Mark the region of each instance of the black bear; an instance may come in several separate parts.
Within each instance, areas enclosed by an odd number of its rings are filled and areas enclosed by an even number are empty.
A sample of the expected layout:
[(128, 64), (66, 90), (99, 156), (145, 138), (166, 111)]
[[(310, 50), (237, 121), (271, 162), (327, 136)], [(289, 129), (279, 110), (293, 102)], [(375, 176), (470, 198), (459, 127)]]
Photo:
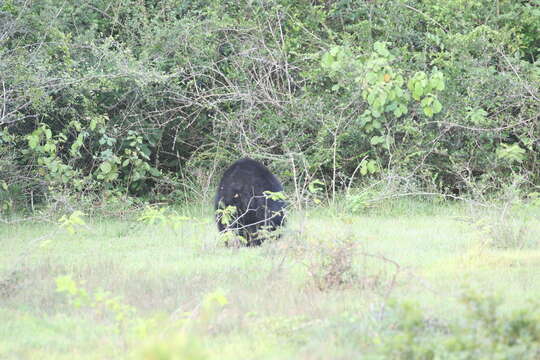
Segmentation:
[(219, 185), (215, 199), (216, 221), (220, 233), (231, 229), (244, 238), (248, 246), (260, 245), (264, 238), (257, 233), (261, 229), (273, 231), (284, 224), (284, 208), (286, 204), (281, 196), (271, 194), (283, 191), (283, 187), (277, 178), (262, 164), (250, 158), (243, 158), (232, 164), (224, 173)]

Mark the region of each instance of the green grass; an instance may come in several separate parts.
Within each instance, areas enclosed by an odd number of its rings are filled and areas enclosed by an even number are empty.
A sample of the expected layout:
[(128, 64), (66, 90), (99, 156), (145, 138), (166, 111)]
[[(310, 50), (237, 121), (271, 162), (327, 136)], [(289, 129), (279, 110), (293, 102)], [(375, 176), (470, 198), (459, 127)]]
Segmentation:
[[(175, 228), (164, 223), (144, 224), (135, 219), (122, 221), (111, 218), (85, 218), (86, 225), (73, 234), (53, 223), (20, 223), (0, 227), (0, 358), (73, 358), (92, 359), (115, 358), (167, 358), (252, 359), (314, 359), (385, 358), (394, 347), (395, 330), (405, 323), (392, 303), (415, 303), (425, 318), (423, 322), (447, 325), (461, 321), (469, 315), (459, 300), (469, 289), (502, 297), (501, 316), (526, 307), (540, 295), (540, 212), (538, 208), (517, 209), (505, 217), (483, 210), (473, 210), (458, 204), (434, 204), (400, 200), (355, 216), (336, 207), (293, 212), (282, 237), (257, 248), (226, 248), (221, 244), (209, 210), (201, 206), (177, 211), (194, 219)], [(67, 274), (92, 297), (101, 290), (109, 291), (110, 305), (91, 300), (78, 308), (66, 293), (56, 291), (55, 279)], [(117, 305), (131, 306), (133, 310), (125, 320), (115, 319), (121, 311), (112, 309)], [(447, 332), (429, 328), (414, 331), (445, 337)], [(333, 260), (342, 265), (342, 274), (335, 275), (330, 268)], [(225, 305), (207, 294), (226, 299)]]

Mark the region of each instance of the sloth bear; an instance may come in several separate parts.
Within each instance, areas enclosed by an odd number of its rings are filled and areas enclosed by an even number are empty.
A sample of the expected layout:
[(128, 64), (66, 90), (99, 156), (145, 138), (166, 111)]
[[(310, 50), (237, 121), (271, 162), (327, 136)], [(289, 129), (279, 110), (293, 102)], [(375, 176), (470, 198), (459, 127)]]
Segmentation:
[(244, 238), (248, 246), (260, 245), (265, 238), (257, 233), (261, 230), (273, 231), (284, 224), (284, 208), (286, 204), (282, 197), (270, 193), (282, 192), (283, 188), (278, 179), (262, 164), (250, 158), (243, 158), (232, 164), (224, 173), (219, 185), (215, 200), (216, 220), (219, 232), (233, 231)]

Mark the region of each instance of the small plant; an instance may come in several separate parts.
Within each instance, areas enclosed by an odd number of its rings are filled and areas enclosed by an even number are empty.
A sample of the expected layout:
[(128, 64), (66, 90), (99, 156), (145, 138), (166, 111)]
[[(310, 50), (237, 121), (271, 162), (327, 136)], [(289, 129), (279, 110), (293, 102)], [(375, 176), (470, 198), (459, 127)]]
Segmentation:
[(526, 220), (520, 217), (513, 217), (505, 212), (502, 212), (493, 217), (487, 217), (478, 219), (473, 222), (475, 228), (482, 247), (498, 249), (522, 249), (532, 245), (528, 236), (529, 232), (529, 227)]
[(535, 192), (531, 192), (527, 195), (530, 205), (532, 205), (534, 207), (540, 207), (540, 192), (533, 191)]
[(446, 324), (436, 320), (428, 318), (416, 304), (410, 303), (391, 303), (390, 308), (397, 318), (390, 328), (391, 334), (376, 340), (380, 344), (382, 353), (389, 358), (398, 359), (512, 359), (535, 360), (540, 356), (540, 313), (536, 304), (510, 314), (502, 314), (499, 309), (502, 303), (500, 298), (493, 296), (485, 296), (471, 290), (466, 290), (461, 298), (461, 302), (465, 307), (465, 313), (460, 320)]
[(496, 152), (497, 158), (501, 159), (511, 165), (516, 163), (520, 164), (525, 160), (526, 156), (526, 150), (522, 149), (518, 144), (501, 144), (499, 148), (497, 148)]
[(264, 191), (263, 193), (266, 198), (275, 201), (283, 201), (287, 200), (287, 197), (284, 192), (280, 192)]
[(160, 208), (153, 206), (147, 206), (136, 220), (145, 224), (154, 225), (158, 225), (160, 224), (169, 227), (175, 231), (179, 229), (187, 222), (195, 222), (195, 219), (186, 216), (180, 215), (173, 211), (165, 207)]
[(224, 306), (228, 304), (228, 300), (223, 291), (218, 289), (210, 293), (206, 294), (201, 305), (200, 311), (196, 319), (197, 327), (208, 327), (215, 318), (219, 312)]
[(5, 299), (10, 297), (17, 293), (20, 289), (20, 285), (24, 277), (24, 273), (19, 270), (14, 270), (6, 276), (0, 279), (0, 299), (4, 298)]
[(79, 232), (82, 228), (86, 226), (84, 219), (82, 218), (85, 214), (80, 211), (76, 210), (72, 214), (68, 216), (64, 215), (59, 220), (60, 227), (66, 229), (70, 235), (74, 235)]
[[(109, 292), (101, 290), (91, 293), (80, 285), (69, 275), (56, 277), (56, 291), (68, 296), (70, 303), (76, 308), (85, 308), (91, 310), (101, 317), (112, 315), (118, 333), (125, 335), (131, 334), (140, 340), (145, 340), (136, 353), (140, 359), (179, 359), (200, 360), (208, 358), (200, 343), (201, 334), (209, 330), (220, 311), (229, 302), (221, 289), (208, 293), (194, 311), (182, 313), (181, 317), (158, 326), (154, 318), (146, 319), (137, 315), (136, 308), (125, 303), (121, 297), (113, 295)], [(171, 334), (164, 331), (173, 332)]]
[(204, 349), (197, 338), (183, 334), (177, 334), (166, 339), (159, 338), (145, 345), (137, 357), (137, 359), (146, 360), (204, 360), (208, 358)]
[(225, 246), (235, 248), (239, 248), (245, 246), (248, 242), (246, 238), (240, 235), (233, 231), (225, 231), (219, 234), (219, 238), (220, 242), (224, 244)]
[(236, 215), (237, 213), (237, 207), (230, 205), (231, 206), (222, 207), (220, 203), (220, 207), (216, 211), (216, 216), (217, 222), (224, 226), (225, 230), (220, 233), (220, 240), (225, 246), (232, 247), (238, 247), (243, 246), (247, 244), (247, 239), (239, 234), (235, 231), (227, 231), (230, 226), (234, 226), (237, 219)]
[(409, 80), (407, 85), (411, 93), (414, 100), (420, 101), (421, 106), (426, 116), (431, 117), (435, 114), (441, 112), (442, 108), (441, 104), (436, 96), (436, 92), (442, 91), (445, 87), (443, 74), (439, 71), (435, 69), (430, 76), (423, 72), (418, 72)]
[(353, 259), (356, 252), (357, 245), (350, 237), (343, 240), (339, 239), (332, 241), (323, 240), (319, 241), (311, 241), (309, 246), (314, 248), (314, 254), (310, 254), (305, 264), (314, 284), (320, 291), (324, 291), (341, 288), (348, 286), (358, 277), (354, 271), (353, 266)]
[(494, 222), (489, 229), (489, 246), (494, 248), (507, 249), (521, 249), (527, 247), (528, 243), (527, 239), (528, 229), (527, 224), (520, 220), (514, 219), (506, 219), (499, 222)]
[(316, 204), (320, 204), (322, 199), (324, 195), (325, 185), (322, 181), (321, 181), (317, 179), (314, 180), (308, 184), (307, 188), (308, 192), (308, 199), (310, 199)]
[(216, 211), (217, 221), (219, 222), (226, 227), (230, 226), (233, 222), (236, 217), (237, 209), (235, 206), (229, 205), (231, 206), (222, 207), (220, 206)]
[(346, 208), (352, 213), (357, 214), (361, 213), (370, 208), (374, 204), (370, 200), (374, 194), (365, 191), (358, 194), (348, 195), (346, 199)]
[(0, 183), (0, 214), (7, 214), (11, 213), (15, 206), (14, 198), (18, 197), (16, 193), (16, 185), (8, 185), (3, 179)]
[(146, 224), (153, 225), (161, 223), (166, 223), (167, 219), (166, 213), (167, 209), (163, 207), (164, 208), (159, 208), (151, 206), (147, 206), (143, 211), (141, 215), (137, 219), (137, 221), (141, 222)]
[(56, 277), (56, 290), (57, 292), (66, 294), (69, 298), (72, 305), (77, 308), (86, 307), (91, 308), (95, 311), (102, 314), (110, 313), (113, 314), (115, 323), (117, 327), (117, 332), (124, 332), (129, 329), (134, 330), (139, 323), (139, 319), (136, 316), (136, 310), (133, 306), (123, 303), (122, 298), (117, 296), (113, 296), (110, 292), (100, 290), (94, 293), (89, 292), (74, 281), (70, 275)]
[(158, 337), (149, 339), (147, 343), (143, 345), (138, 358), (146, 360), (176, 359), (189, 360), (203, 360), (209, 358), (201, 344), (202, 333), (209, 330), (213, 322), (224, 306), (228, 304), (228, 300), (222, 290), (217, 290), (206, 295), (201, 303), (195, 311), (183, 314), (184, 317), (177, 323), (182, 326), (178, 329), (174, 329), (173, 334), (162, 334)]
[(52, 186), (65, 186), (70, 184), (74, 185), (76, 190), (82, 190), (81, 183), (77, 183), (73, 180), (80, 178), (78, 171), (74, 169), (72, 165), (65, 162), (62, 158), (58, 156), (59, 149), (66, 143), (67, 137), (63, 132), (55, 135), (47, 124), (41, 123), (34, 131), (26, 136), (28, 148), (25, 153), (26, 155), (35, 157), (37, 164), (41, 166), (38, 172), (48, 180)]

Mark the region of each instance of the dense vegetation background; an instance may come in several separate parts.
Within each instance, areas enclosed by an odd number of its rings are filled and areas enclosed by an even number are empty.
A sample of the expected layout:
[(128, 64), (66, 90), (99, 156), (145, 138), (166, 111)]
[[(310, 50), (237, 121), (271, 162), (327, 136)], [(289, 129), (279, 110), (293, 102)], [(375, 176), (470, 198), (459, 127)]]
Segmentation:
[(297, 200), (318, 189), (332, 199), (339, 192), (370, 183), (384, 183), (384, 190), (405, 193), (426, 192), (462, 196), (486, 196), (511, 187), (522, 195), (537, 197), (540, 178), (540, 1), (476, 0), (301, 1), (285, 0), (236, 1), (118, 0), (59, 1), (5, 0), (0, 3), (0, 205), (3, 211), (22, 210), (40, 202), (68, 203), (82, 198), (99, 200), (131, 195), (155, 201), (210, 196), (216, 174), (235, 158), (249, 155), (270, 164)]

